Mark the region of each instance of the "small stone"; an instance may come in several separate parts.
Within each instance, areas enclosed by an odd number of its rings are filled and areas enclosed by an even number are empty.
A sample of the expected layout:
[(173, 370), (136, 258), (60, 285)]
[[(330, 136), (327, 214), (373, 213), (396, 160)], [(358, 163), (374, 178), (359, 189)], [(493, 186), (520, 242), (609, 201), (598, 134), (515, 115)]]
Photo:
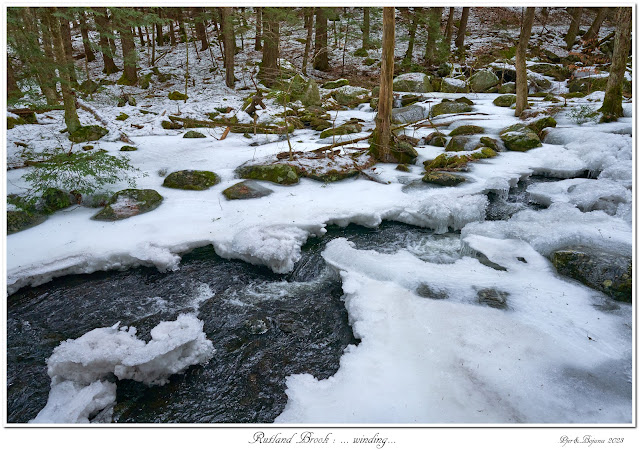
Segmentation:
[(125, 145), (120, 148), (120, 151), (136, 151), (138, 150), (137, 147), (129, 146), (130, 145)]
[(446, 172), (438, 171), (431, 171), (426, 173), (422, 179), (423, 182), (449, 187), (450, 186), (455, 186), (466, 181), (465, 177), (459, 175)]
[(495, 289), (489, 288), (491, 289), (482, 289), (477, 292), (477, 299), (478, 303), (483, 304), (490, 307), (498, 309), (508, 309), (507, 301), (509, 296), (509, 292), (502, 291)]
[(252, 180), (247, 180), (236, 184), (222, 191), (222, 194), (229, 200), (247, 199), (260, 198), (271, 194), (273, 191)]
[(205, 138), (207, 137), (203, 134), (192, 130), (187, 132), (183, 135), (183, 138)]

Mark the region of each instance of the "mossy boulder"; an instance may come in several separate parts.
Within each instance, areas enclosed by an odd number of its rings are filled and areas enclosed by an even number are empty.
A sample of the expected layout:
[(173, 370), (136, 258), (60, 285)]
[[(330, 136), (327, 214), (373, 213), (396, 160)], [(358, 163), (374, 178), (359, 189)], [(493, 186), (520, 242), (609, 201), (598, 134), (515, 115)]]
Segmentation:
[(410, 172), (410, 171), (409, 167), (405, 164), (398, 164), (395, 169), (402, 172)]
[(252, 180), (247, 180), (235, 184), (221, 192), (229, 200), (260, 198), (271, 194), (273, 191)]
[(308, 106), (317, 106), (321, 105), (321, 98), (319, 88), (316, 82), (312, 79), (307, 82), (300, 99), (303, 105)]
[(463, 125), (456, 128), (450, 132), (449, 136), (454, 137), (452, 136), (465, 135), (472, 135), (482, 133), (484, 132), (484, 128), (480, 126), (472, 125)]
[(442, 102), (433, 106), (430, 111), (430, 116), (433, 117), (446, 114), (455, 114), (469, 112), (473, 110), (471, 106), (461, 102), (456, 102), (450, 101), (446, 102)]
[(125, 145), (120, 148), (120, 151), (136, 151), (138, 150), (137, 147), (126, 145)]
[(80, 91), (87, 95), (92, 94), (96, 92), (100, 86), (100, 84), (92, 80), (84, 80), (79, 86)]
[(37, 225), (45, 221), (47, 217), (46, 215), (20, 210), (15, 210), (11, 211), (7, 211), (7, 233), (8, 235), (19, 232)]
[(69, 135), (69, 139), (74, 143), (78, 143), (98, 140), (108, 134), (108, 130), (104, 128), (97, 125), (91, 125), (87, 126), (83, 126), (79, 128)]
[(362, 126), (359, 122), (355, 121), (349, 121), (337, 127), (333, 128), (325, 129), (320, 135), (321, 139), (332, 136), (349, 134), (361, 132), (362, 130)]
[(533, 122), (528, 124), (528, 127), (541, 136), (542, 129), (550, 127), (556, 127), (557, 123), (553, 117), (543, 117)]
[(480, 138), (480, 143), (484, 146), (489, 148), (497, 152), (499, 151), (499, 147), (496, 139), (491, 138), (487, 136), (484, 136)]
[(466, 136), (453, 136), (448, 142), (445, 148), (445, 151), (450, 152), (454, 152), (465, 151), (467, 146), (470, 142), (470, 138)]
[(23, 125), (27, 123), (25, 120), (19, 117), (7, 117), (7, 129), (11, 129), (18, 125)]
[(116, 120), (121, 121), (123, 121), (129, 118), (129, 115), (125, 113), (120, 113), (116, 118)]
[(433, 160), (423, 162), (426, 171), (436, 170), (455, 171), (464, 169), (470, 161), (472, 159), (467, 155), (449, 155), (445, 153), (442, 153)]
[(188, 99), (188, 96), (185, 94), (183, 94), (178, 91), (174, 91), (168, 94), (168, 98), (171, 100), (184, 100)]
[(455, 186), (466, 181), (466, 178), (460, 175), (455, 174), (446, 172), (438, 171), (429, 171), (423, 176), (422, 181), (427, 183), (434, 184), (442, 186)]
[(461, 97), (455, 100), (453, 100), (457, 103), (462, 103), (471, 106), (473, 106), (475, 103), (471, 100), (466, 97)]
[(183, 138), (205, 138), (207, 137), (203, 134), (192, 130), (187, 132), (183, 135)]
[(375, 58), (368, 57), (363, 61), (364, 65), (369, 66), (371, 66), (375, 64), (378, 60), (374, 59)]
[(370, 101), (370, 95), (368, 90), (364, 88), (347, 85), (334, 90), (331, 95), (339, 105), (350, 107), (354, 107), (362, 103)]
[(491, 158), (495, 157), (497, 156), (497, 152), (495, 150), (488, 147), (480, 147), (477, 151), (473, 152), (470, 156), (472, 160)]
[(596, 250), (581, 246), (554, 251), (550, 259), (559, 273), (576, 280), (592, 288), (600, 291), (619, 301), (632, 302), (632, 263), (631, 258), (598, 249)]
[(163, 183), (164, 187), (187, 190), (205, 190), (218, 183), (220, 180), (216, 173), (210, 171), (190, 170), (183, 170), (170, 173), (165, 179)]
[(572, 73), (569, 68), (561, 65), (544, 63), (536, 63), (528, 66), (528, 70), (547, 76), (552, 77), (559, 81), (563, 81), (571, 77)]
[(501, 95), (497, 97), (493, 100), (493, 104), (500, 107), (509, 107), (516, 103), (516, 95), (510, 94), (504, 94), (506, 95)]
[(498, 85), (500, 79), (491, 70), (485, 69), (479, 71), (475, 73), (469, 78), (468, 83), (469, 87), (472, 92), (477, 92), (481, 93), (486, 92), (491, 88)]
[(426, 109), (419, 105), (415, 104), (399, 108), (393, 108), (391, 114), (391, 121), (394, 123), (408, 123), (417, 121), (422, 120), (427, 118)]
[(168, 120), (166, 120), (161, 122), (161, 124), (162, 128), (167, 129), (180, 129), (184, 127), (181, 123), (175, 122)]
[(443, 78), (441, 81), (441, 89), (440, 87), (441, 92), (450, 93), (465, 93), (469, 91), (468, 86), (464, 80), (457, 79), (453, 78)]
[(419, 155), (418, 153), (411, 144), (405, 141), (397, 141), (391, 150), (391, 153), (395, 159), (397, 163), (402, 164), (414, 164), (416, 160)]
[(427, 75), (419, 72), (413, 72), (400, 75), (393, 80), (393, 92), (414, 92), (421, 93), (432, 92), (433, 88)]
[(400, 98), (400, 100), (402, 107), (410, 106), (411, 105), (419, 101), (425, 100), (424, 99), (424, 97), (416, 95), (410, 94), (409, 95), (405, 95)]
[(368, 55), (368, 51), (364, 48), (358, 48), (353, 54), (353, 56), (360, 57), (367, 57)]
[(539, 136), (532, 129), (521, 123), (517, 123), (501, 131), (500, 136), (507, 149), (514, 151), (525, 151), (542, 145)]
[(341, 167), (328, 170), (323, 169), (321, 170), (315, 169), (309, 170), (303, 173), (303, 176), (307, 178), (312, 179), (326, 183), (330, 183), (339, 181), (356, 176), (360, 173), (360, 170), (352, 166), (345, 167)]
[(124, 219), (151, 211), (158, 207), (161, 203), (163, 198), (157, 191), (149, 189), (125, 189), (114, 194), (109, 200), (108, 204), (99, 213), (92, 217), (92, 219), (102, 221), (114, 221)]
[(445, 147), (447, 142), (446, 135), (440, 132), (433, 132), (428, 135), (424, 138), (426, 146), (427, 145), (429, 145), (439, 147)]
[(343, 79), (333, 80), (335, 81), (329, 81), (323, 84), (322, 87), (324, 89), (334, 89), (342, 87), (350, 84), (349, 80), (345, 79), (341, 78)]
[(516, 83), (514, 82), (507, 82), (505, 83), (504, 83), (499, 87), (498, 92), (500, 94), (514, 94), (516, 91)]
[(238, 167), (236, 170), (237, 175), (241, 178), (269, 181), (277, 184), (288, 185), (299, 183), (299, 170), (297, 167), (286, 164), (275, 163), (277, 164), (253, 165), (246, 165)]

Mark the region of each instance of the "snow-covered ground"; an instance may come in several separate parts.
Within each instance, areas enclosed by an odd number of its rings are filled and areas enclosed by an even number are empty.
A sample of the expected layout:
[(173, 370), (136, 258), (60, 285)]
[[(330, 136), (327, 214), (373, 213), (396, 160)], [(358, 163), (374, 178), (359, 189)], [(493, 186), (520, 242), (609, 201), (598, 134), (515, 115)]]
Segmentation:
[[(377, 182), (361, 177), (328, 184), (303, 178), (298, 185), (284, 186), (264, 182), (274, 193), (259, 199), (228, 201), (221, 192), (239, 181), (234, 170), (245, 163), (288, 151), (288, 143), (275, 136), (248, 137), (232, 133), (220, 141), (222, 129), (204, 129), (205, 139), (182, 139), (185, 130), (164, 130), (160, 124), (169, 115), (204, 118), (218, 107), (241, 108), (242, 93), (221, 86), (219, 73), (211, 78), (209, 56), (201, 53), (189, 69), (196, 86), (188, 86), (188, 102), (167, 100), (167, 92), (181, 88), (183, 52), (168, 53), (160, 69), (175, 79), (153, 84), (151, 91), (111, 85), (88, 100), (113, 131), (95, 147), (119, 155), (118, 132), (125, 131), (139, 149), (126, 155), (146, 176), (137, 178), (137, 188), (157, 190), (165, 200), (156, 210), (118, 222), (91, 221), (98, 210), (76, 205), (51, 215), (44, 223), (7, 237), (7, 286), (10, 294), (24, 286), (41, 284), (61, 275), (146, 265), (163, 270), (179, 270), (183, 253), (211, 243), (220, 256), (266, 266), (278, 274), (292, 271), (304, 245), (309, 237), (323, 235), (328, 224), (377, 226), (385, 219), (430, 228), (437, 232), (460, 231), (460, 244), (469, 255), (451, 262), (425, 262), (404, 251), (391, 254), (356, 249), (344, 238), (329, 243), (323, 257), (342, 277), (345, 303), (359, 345), (347, 347), (336, 375), (322, 382), (305, 373), (290, 376), (287, 385), (288, 405), (277, 421), (284, 423), (628, 423), (632, 420), (631, 380), (632, 307), (622, 304), (608, 312), (602, 294), (557, 275), (547, 258), (555, 250), (575, 245), (606, 249), (629, 257), (632, 253), (632, 161), (633, 155), (631, 103), (625, 105), (626, 116), (613, 124), (574, 123), (565, 111), (557, 115), (557, 127), (549, 131), (542, 146), (524, 153), (504, 151), (494, 158), (473, 162), (464, 174), (468, 181), (456, 187), (435, 187), (422, 182), (422, 162), (436, 157), (444, 149), (420, 144), (417, 164), (402, 173), (390, 164), (379, 164), (365, 172)], [(90, 413), (114, 400), (113, 386), (96, 376), (78, 381), (54, 363), (76, 348), (81, 359), (71, 361), (103, 372), (139, 371), (138, 365), (154, 362), (147, 348), (159, 344), (139, 342), (133, 330), (101, 329), (56, 349), (48, 365), (53, 381), (51, 403), (37, 420), (56, 421), (55, 409), (72, 395), (93, 402), (64, 413), (66, 420), (87, 420)], [(420, 104), (428, 109), (442, 98), (468, 97), (475, 103), (473, 115), (437, 116), (437, 129), (446, 133), (460, 125), (478, 125), (486, 129), (481, 135), (497, 139), (501, 129), (518, 122), (513, 110), (492, 105), (497, 94), (455, 94), (427, 93)], [(8, 166), (18, 166), (22, 160), (20, 142), (37, 151), (70, 143), (58, 133), (64, 123), (61, 110), (38, 114), (39, 125), (20, 125), (7, 132)], [(503, 197), (520, 182), (535, 174), (559, 179), (529, 187), (531, 198), (548, 209), (534, 210), (523, 207), (508, 219), (485, 221), (490, 192)], [(196, 341), (195, 356), (167, 371), (137, 377), (142, 381), (153, 383), (194, 363), (206, 361), (212, 350), (193, 317), (183, 329), (186, 341), (162, 343), (160, 354)], [(206, 191), (184, 191), (161, 186), (167, 173), (189, 169), (214, 171), (222, 181)], [(337, 126), (352, 118), (362, 119), (364, 131), (374, 128), (374, 112), (367, 104), (355, 109), (331, 113)], [(312, 150), (325, 145), (316, 131), (296, 130), (290, 137), (294, 152)], [(508, 297), (506, 310), (474, 303), (478, 290), (493, 289)], [(21, 194), (29, 188), (22, 179), (28, 167), (7, 171), (7, 194)], [(569, 109), (585, 104), (596, 109), (603, 99), (598, 93), (568, 102)], [(97, 337), (104, 354), (93, 355), (87, 364), (83, 344)], [(115, 107), (119, 91), (136, 96), (138, 106)], [(446, 295), (438, 300), (415, 294), (421, 284)], [(263, 122), (284, 109), (267, 99), (268, 110), (258, 112)], [(405, 129), (407, 134), (420, 139), (435, 130), (429, 127)], [(472, 256), (478, 252), (506, 270), (486, 266)], [(98, 123), (93, 115), (80, 110), (82, 124)], [(252, 86), (247, 73), (238, 71), (239, 86)], [(101, 358), (123, 342), (116, 358)], [(531, 97), (536, 109), (554, 105)], [(121, 111), (131, 116), (122, 123), (114, 119)], [(553, 92), (566, 92), (565, 83), (557, 83)], [(586, 171), (599, 177), (572, 179)], [(115, 191), (128, 187), (123, 184), (110, 187)], [(137, 361), (143, 352), (149, 359)], [(163, 323), (161, 329), (177, 326)], [(366, 148), (365, 140), (355, 147)]]

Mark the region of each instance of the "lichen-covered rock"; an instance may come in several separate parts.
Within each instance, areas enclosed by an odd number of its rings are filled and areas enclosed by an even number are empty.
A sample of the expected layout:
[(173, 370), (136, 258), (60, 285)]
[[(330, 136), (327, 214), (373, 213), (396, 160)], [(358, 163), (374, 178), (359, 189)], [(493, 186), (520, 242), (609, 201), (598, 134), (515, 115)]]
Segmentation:
[(126, 189), (113, 194), (106, 207), (91, 219), (102, 221), (114, 221), (124, 219), (151, 211), (158, 207), (161, 203), (163, 198), (157, 191), (149, 189)]
[(471, 154), (470, 157), (473, 160), (481, 159), (492, 158), (497, 156), (497, 152), (494, 150), (488, 147), (481, 147)]
[(470, 138), (466, 136), (453, 136), (448, 142), (444, 150), (448, 152), (452, 152), (465, 151), (467, 146), (470, 142)]
[(425, 170), (430, 171), (436, 169), (441, 170), (454, 171), (464, 169), (467, 165), (467, 163), (471, 160), (469, 156), (465, 155), (449, 155), (445, 153), (442, 153), (433, 160), (424, 162)]
[(368, 55), (368, 51), (364, 48), (358, 48), (353, 54), (353, 56), (360, 57), (367, 57)]
[(514, 94), (516, 91), (516, 83), (514, 82), (506, 82), (508, 83), (504, 83), (498, 88), (498, 93), (503, 94)]
[(457, 99), (456, 98), (455, 102), (460, 103), (467, 104), (465, 105), (473, 106), (474, 104), (474, 102), (466, 97), (461, 97)]
[(362, 126), (359, 122), (355, 121), (349, 121), (337, 127), (333, 128), (326, 129), (320, 134), (320, 138), (322, 139), (333, 136), (357, 133), (362, 131)]
[(405, 164), (398, 164), (395, 169), (402, 172), (410, 172), (410, 171), (409, 167)]
[(7, 234), (12, 234), (30, 228), (43, 222), (46, 220), (47, 216), (33, 212), (31, 212), (20, 210), (14, 210), (12, 211), (7, 211)]
[(439, 147), (445, 147), (447, 142), (445, 134), (436, 131), (436, 132), (431, 133), (424, 138), (426, 146), (427, 145), (429, 145)]
[(341, 78), (343, 79), (333, 80), (335, 81), (329, 81), (323, 84), (322, 87), (324, 89), (334, 89), (342, 87), (350, 84), (349, 80), (345, 79)]
[(450, 78), (443, 78), (441, 82), (441, 92), (450, 93), (465, 93), (469, 91), (469, 89), (465, 81), (460, 79)]
[(586, 247), (578, 246), (576, 247), (555, 251), (551, 256), (551, 261), (559, 273), (576, 280), (592, 288), (600, 291), (619, 301), (632, 302), (632, 258), (597, 249), (591, 249)]
[(431, 118), (434, 117), (445, 114), (455, 114), (473, 111), (471, 106), (461, 102), (455, 102), (449, 101), (447, 102), (442, 102), (433, 106), (430, 111)]
[(167, 129), (179, 129), (183, 128), (183, 125), (181, 123), (170, 121), (164, 120), (166, 121), (162, 121), (161, 124), (162, 128)]
[(235, 184), (221, 192), (228, 200), (247, 199), (260, 198), (271, 194), (273, 191), (252, 180), (247, 180)]
[(353, 107), (358, 105), (358, 104), (370, 101), (369, 91), (364, 88), (347, 85), (334, 90), (331, 95), (337, 103), (343, 106)]
[(121, 121), (123, 121), (129, 118), (129, 117), (130, 116), (125, 113), (120, 113), (116, 118), (116, 120)]
[(434, 184), (442, 186), (455, 186), (466, 181), (465, 177), (455, 174), (446, 172), (438, 171), (431, 171), (426, 173), (422, 179), (423, 182)]
[(419, 105), (415, 104), (399, 108), (393, 108), (391, 114), (391, 121), (394, 123), (408, 123), (417, 121), (422, 120), (427, 118), (426, 109)]
[(493, 102), (496, 106), (503, 107), (509, 107), (516, 103), (516, 95), (508, 94), (504, 94), (506, 95), (501, 95), (494, 99)]
[(278, 184), (287, 185), (295, 184), (299, 182), (299, 168), (286, 164), (267, 164), (265, 165), (246, 165), (238, 167), (236, 171), (237, 175), (241, 178), (253, 179), (273, 182)]
[(181, 171), (173, 172), (166, 177), (163, 183), (163, 186), (176, 189), (191, 190), (205, 190), (221, 181), (220, 180), (216, 173), (210, 171), (190, 170), (183, 170)]
[(69, 139), (74, 143), (78, 143), (98, 140), (108, 134), (108, 130), (104, 128), (97, 125), (91, 125), (87, 126), (83, 126), (79, 128), (69, 135)]
[(171, 100), (185, 100), (189, 98), (186, 94), (183, 94), (177, 91), (174, 91), (168, 94), (168, 98)]
[(126, 145), (125, 145), (120, 148), (120, 151), (136, 151), (138, 150), (137, 147)]
[(183, 138), (205, 138), (207, 137), (203, 134), (192, 130), (187, 132), (183, 135)]
[(468, 80), (468, 84), (472, 92), (485, 92), (499, 83), (499, 79), (491, 70), (485, 69), (486, 70), (481, 70), (472, 75)]
[(494, 139), (487, 136), (485, 136), (480, 138), (480, 143), (484, 146), (489, 148), (497, 152), (500, 151), (498, 145), (497, 140)]
[(411, 144), (405, 141), (397, 141), (391, 150), (391, 153), (394, 157), (396, 161), (401, 164), (414, 164), (416, 160), (419, 155), (418, 153)]
[(528, 124), (528, 127), (539, 135), (540, 135), (543, 129), (551, 127), (556, 127), (557, 123), (553, 117), (543, 117), (533, 122)]
[(482, 289), (477, 292), (477, 302), (484, 305), (494, 308), (499, 309), (508, 309), (507, 301), (509, 296), (508, 292), (498, 290), (493, 288), (487, 289)]
[(480, 126), (472, 125), (463, 125), (456, 128), (450, 132), (449, 136), (468, 135), (472, 135), (482, 133), (484, 132), (484, 128)]
[(531, 129), (525, 125), (520, 123), (517, 123), (503, 130), (500, 134), (500, 136), (507, 149), (514, 151), (525, 151), (542, 145), (539, 136)]
[(426, 74), (418, 72), (413, 72), (400, 75), (393, 80), (393, 92), (411, 92), (424, 93), (433, 91), (432, 86), (428, 77)]

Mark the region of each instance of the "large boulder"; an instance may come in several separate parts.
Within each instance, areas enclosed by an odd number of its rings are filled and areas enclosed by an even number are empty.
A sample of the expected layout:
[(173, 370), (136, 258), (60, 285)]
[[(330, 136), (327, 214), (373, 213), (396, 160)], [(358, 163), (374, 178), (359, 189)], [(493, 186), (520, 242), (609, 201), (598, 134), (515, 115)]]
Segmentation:
[(484, 132), (484, 128), (480, 126), (472, 125), (461, 125), (450, 132), (449, 136), (468, 135), (478, 134)]
[(435, 117), (439, 115), (448, 114), (456, 114), (461, 113), (468, 112), (472, 111), (472, 107), (462, 102), (457, 102), (453, 101), (443, 102), (444, 101), (431, 107), (430, 113), (431, 117)]
[(431, 133), (424, 138), (425, 144), (438, 147), (446, 147), (446, 135), (440, 132), (436, 131)]
[(424, 182), (434, 184), (442, 186), (455, 186), (466, 181), (465, 177), (455, 174), (446, 172), (438, 171), (428, 171), (421, 180)]
[(460, 79), (452, 78), (443, 78), (441, 84), (441, 92), (450, 93), (465, 93), (469, 90), (467, 85), (465, 81)]
[(248, 180), (237, 183), (221, 192), (228, 200), (247, 199), (260, 198), (271, 194), (273, 191), (252, 180)]
[(552, 117), (546, 116), (548, 117), (543, 117), (532, 122), (527, 126), (539, 135), (541, 135), (542, 129), (551, 127), (554, 128), (557, 124), (556, 120)]
[(471, 139), (467, 136), (453, 136), (448, 142), (445, 148), (445, 152), (454, 152), (465, 151), (467, 146), (471, 143)]
[(632, 302), (632, 263), (631, 258), (598, 249), (597, 250), (580, 246), (555, 251), (551, 256), (551, 261), (560, 274), (574, 279), (592, 288), (600, 291), (619, 301)]
[(357, 121), (349, 121), (337, 127), (333, 128), (328, 128), (321, 132), (320, 137), (322, 139), (333, 136), (357, 133), (362, 131), (362, 125)]
[(69, 140), (75, 143), (78, 143), (92, 141), (96, 141), (108, 134), (108, 130), (104, 128), (97, 125), (90, 125), (88, 126), (83, 126), (79, 128), (69, 135)]
[(493, 100), (493, 104), (500, 107), (509, 107), (516, 103), (516, 95), (510, 94), (505, 94), (497, 97)]
[(516, 91), (516, 83), (514, 82), (507, 82), (505, 83), (504, 83), (499, 87), (498, 92), (500, 94), (514, 94)]
[(29, 228), (39, 224), (46, 220), (47, 216), (39, 213), (20, 210), (11, 210), (7, 212), (7, 234), (12, 234)]
[(364, 88), (346, 85), (332, 91), (331, 95), (337, 103), (343, 106), (353, 107), (358, 105), (358, 104), (370, 101), (370, 92)]
[(124, 219), (151, 211), (158, 207), (161, 203), (163, 198), (157, 191), (149, 189), (126, 189), (113, 194), (106, 207), (91, 219), (103, 221), (114, 221)]
[(542, 145), (539, 136), (532, 129), (521, 123), (517, 123), (501, 131), (500, 136), (507, 149), (514, 151), (525, 151)]
[(472, 92), (487, 92), (491, 88), (495, 86), (499, 83), (499, 78), (491, 70), (485, 69), (486, 70), (481, 70), (472, 75), (468, 80), (468, 84)]
[(287, 185), (295, 184), (299, 182), (299, 170), (297, 167), (286, 164), (276, 163), (277, 164), (251, 165), (244, 165), (237, 168), (236, 171), (237, 175), (241, 178), (253, 179), (273, 182), (278, 184)]
[(391, 121), (394, 123), (408, 123), (417, 121), (422, 120), (427, 118), (427, 116), (425, 108), (419, 105), (414, 104), (405, 107), (397, 108), (393, 108), (391, 114)]
[(174, 172), (168, 175), (163, 182), (163, 186), (176, 189), (191, 190), (205, 190), (214, 185), (219, 183), (220, 179), (214, 172), (194, 170), (183, 170)]
[(433, 88), (427, 75), (419, 72), (412, 73), (408, 73), (400, 75), (393, 80), (393, 92), (414, 92), (421, 93), (432, 92)]
[(345, 79), (341, 78), (343, 79), (333, 80), (335, 81), (329, 81), (323, 84), (322, 87), (324, 89), (334, 89), (339, 88), (343, 86), (350, 85), (349, 80)]

